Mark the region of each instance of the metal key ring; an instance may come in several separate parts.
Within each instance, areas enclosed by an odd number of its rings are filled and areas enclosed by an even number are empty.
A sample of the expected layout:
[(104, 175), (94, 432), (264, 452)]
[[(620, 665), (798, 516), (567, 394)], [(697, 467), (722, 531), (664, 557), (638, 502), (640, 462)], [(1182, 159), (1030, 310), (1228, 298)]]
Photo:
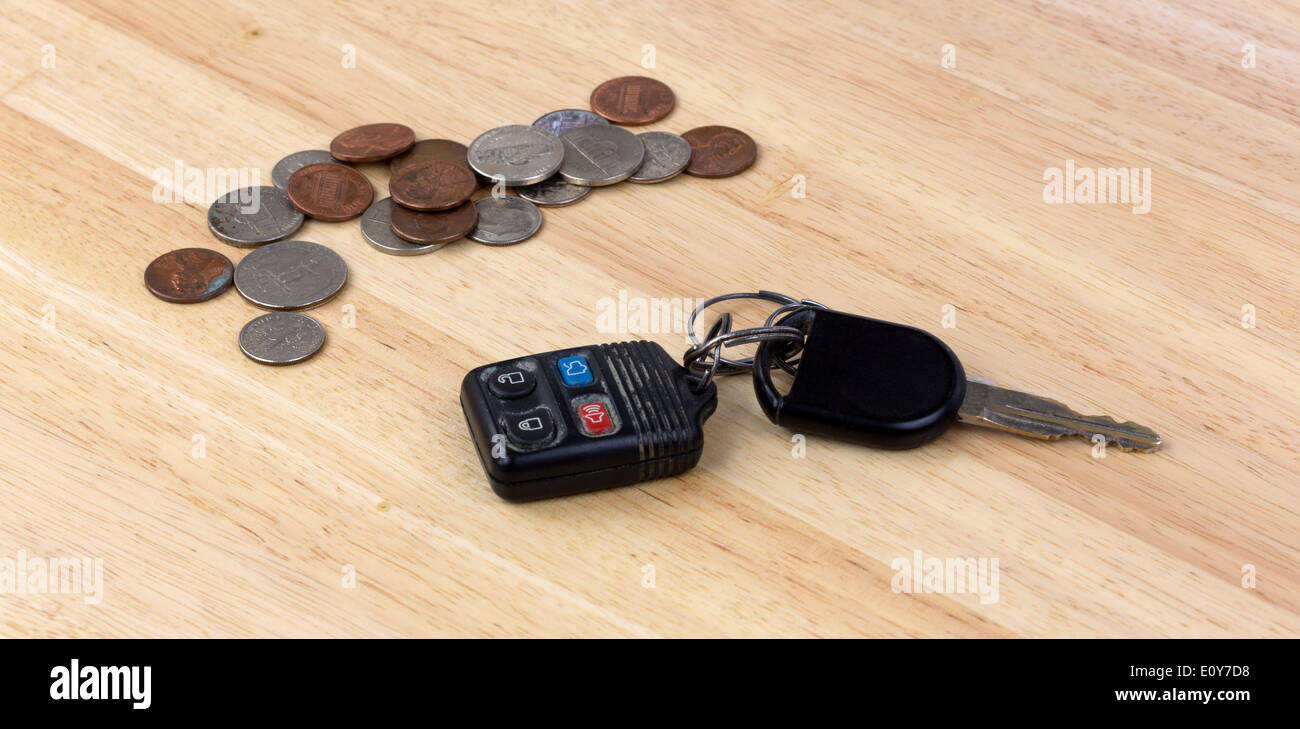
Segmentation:
[[(698, 361), (709, 351), (721, 346), (725, 347), (771, 340), (802, 341), (805, 335), (803, 329), (787, 326), (768, 326), (715, 333), (719, 328), (722, 316), (710, 331), (710, 338), (700, 345), (689, 350), (684, 356), (685, 360)], [(724, 314), (725, 318), (731, 314)]]
[[(704, 390), (718, 373), (721, 361), (715, 355), (708, 367), (702, 368), (699, 380), (693, 384), (693, 389), (698, 392)], [(732, 317), (730, 313), (725, 312), (717, 318), (707, 334), (707, 339), (711, 340), (722, 332), (730, 329)], [(689, 351), (684, 359), (687, 364), (688, 369), (693, 369), (698, 362), (698, 358), (693, 359), (689, 357), (694, 350)]]
[[(693, 310), (687, 322), (688, 334), (692, 344), (692, 352), (700, 347), (701, 342), (696, 335), (696, 320), (701, 312), (719, 303), (727, 301), (743, 299), (755, 299), (769, 301), (784, 306), (798, 302), (792, 297), (773, 292), (761, 290), (755, 293), (743, 292), (725, 294), (713, 297), (702, 302)], [(735, 360), (719, 357), (720, 365), (734, 373), (748, 368), (752, 365), (752, 358), (745, 358), (741, 360)]]
[[(755, 293), (742, 292), (722, 295), (706, 300), (694, 309), (688, 320), (688, 332), (693, 346), (683, 355), (683, 365), (700, 376), (694, 388), (703, 390), (715, 376), (736, 374), (753, 370), (755, 357), (732, 359), (722, 356), (723, 348), (739, 345), (781, 341), (785, 346), (781, 353), (769, 359), (773, 368), (778, 367), (791, 374), (795, 373), (807, 331), (807, 312), (816, 309), (826, 309), (825, 305), (809, 299), (801, 300), (771, 291), (761, 290)], [(695, 322), (700, 312), (720, 302), (747, 298), (763, 300), (781, 304), (768, 317), (762, 326), (731, 331), (732, 315), (728, 312), (722, 313), (710, 328), (703, 343), (695, 336)]]
[[(790, 327), (766, 327), (734, 331), (726, 331), (732, 315), (724, 312), (710, 329), (709, 336), (705, 343), (688, 351), (684, 357), (684, 366), (699, 375), (692, 388), (697, 392), (706, 388), (715, 376), (735, 374), (748, 370), (745, 368), (723, 367), (720, 353), (723, 347), (740, 344), (784, 341), (788, 343), (801, 345), (805, 336), (803, 330)], [(783, 361), (780, 366), (789, 368)]]
[[(708, 308), (725, 301), (744, 299), (754, 299), (767, 301), (779, 304), (779, 308), (767, 319), (763, 327), (757, 327), (739, 331), (755, 338), (746, 342), (729, 341), (730, 345), (763, 341), (762, 333), (770, 330), (776, 339), (787, 338), (788, 332), (786, 326), (779, 329), (773, 327), (773, 320), (782, 313), (793, 311), (802, 307), (815, 308), (826, 308), (824, 304), (811, 300), (801, 300), (787, 295), (765, 290), (754, 292), (739, 292), (715, 296), (700, 303), (692, 312), (687, 322), (687, 327), (692, 346), (685, 359), (689, 362), (693, 353), (695, 359), (700, 359), (702, 352), (702, 342), (697, 338), (695, 325), (699, 314)], [(734, 374), (752, 369), (753, 357), (734, 359), (722, 357), (720, 347), (717, 356), (719, 363), (716, 369), (718, 374)]]

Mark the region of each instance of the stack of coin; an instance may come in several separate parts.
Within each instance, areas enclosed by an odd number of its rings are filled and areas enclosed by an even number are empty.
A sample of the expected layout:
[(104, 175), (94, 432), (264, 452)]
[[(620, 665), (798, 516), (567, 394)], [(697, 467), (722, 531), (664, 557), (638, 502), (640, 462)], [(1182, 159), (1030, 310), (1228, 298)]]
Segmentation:
[[(675, 93), (660, 80), (629, 75), (601, 83), (590, 95), (590, 109), (564, 109), (543, 114), (530, 125), (506, 125), (486, 131), (467, 145), (448, 139), (417, 140), (411, 127), (393, 123), (368, 124), (344, 131), (333, 139), (328, 150), (315, 149), (292, 153), (273, 166), (272, 186), (251, 187), (228, 192), (213, 203), (207, 215), (210, 232), (234, 247), (256, 248), (234, 267), (224, 255), (204, 249), (183, 249), (163, 255), (149, 266), (145, 276), (148, 290), (167, 301), (196, 302), (214, 298), (232, 285), (248, 302), (272, 311), (249, 322), (240, 333), (239, 346), (251, 359), (267, 364), (288, 364), (305, 360), (321, 348), (326, 334), (319, 323), (298, 312), (321, 305), (337, 294), (347, 280), (347, 266), (337, 253), (315, 242), (288, 240), (308, 218), (336, 223), (359, 217), (362, 235), (376, 250), (395, 255), (427, 254), (463, 237), (498, 247), (524, 241), (541, 229), (543, 208), (571, 205), (590, 195), (593, 189), (623, 182), (659, 183), (684, 173), (701, 177), (727, 177), (744, 171), (756, 160), (757, 148), (749, 134), (726, 126), (701, 126), (680, 135), (665, 131), (630, 132), (623, 127), (658, 123), (676, 107)], [(369, 180), (353, 164), (389, 162), (388, 196), (377, 199)], [(477, 194), (490, 185), (492, 194)]]
[[(651, 78), (632, 76), (612, 79), (595, 88), (590, 97), (591, 110), (564, 109), (543, 114), (528, 127), (517, 125), (500, 127), (481, 134), (468, 148), (468, 163), (480, 176), (494, 182), (494, 197), (477, 200), (479, 222), (469, 237), (480, 242), (497, 245), (519, 242), (534, 234), (541, 224), (540, 207), (568, 206), (588, 196), (593, 189), (622, 182), (653, 183), (666, 181), (683, 172), (703, 177), (727, 177), (747, 169), (756, 159), (757, 146), (746, 133), (727, 127), (706, 125), (679, 135), (667, 131), (630, 132), (622, 127), (660, 122), (675, 106), (675, 95), (666, 84)], [(506, 188), (514, 192), (513, 198), (505, 195)]]
[[(375, 236), (362, 230), (368, 241), (378, 249), (388, 253), (411, 254), (431, 252), (467, 235), (477, 223), (477, 210), (469, 198), (479, 187), (479, 179), (466, 162), (467, 149), (455, 141), (435, 139), (418, 142), (420, 148), (390, 163), (389, 198), (379, 201), (366, 216), (377, 229)], [(386, 216), (389, 230), (383, 230), (382, 222)]]

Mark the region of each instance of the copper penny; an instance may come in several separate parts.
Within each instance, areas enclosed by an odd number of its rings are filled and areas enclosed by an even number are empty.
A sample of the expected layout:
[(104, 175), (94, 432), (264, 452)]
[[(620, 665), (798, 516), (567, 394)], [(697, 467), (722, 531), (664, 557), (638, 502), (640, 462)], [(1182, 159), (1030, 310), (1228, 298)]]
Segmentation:
[(407, 151), (414, 143), (414, 131), (405, 125), (389, 123), (378, 123), (356, 127), (343, 132), (333, 139), (330, 146), (331, 155), (337, 159), (347, 162), (361, 163), (385, 160)]
[(690, 162), (684, 171), (688, 174), (702, 177), (715, 178), (726, 177), (740, 173), (752, 165), (756, 158), (757, 148), (753, 139), (745, 132), (725, 126), (704, 126), (690, 130), (681, 136), (690, 144), (691, 152)]
[(416, 142), (412, 147), (389, 162), (390, 173), (396, 174), (400, 169), (412, 163), (431, 159), (452, 162), (470, 169), (468, 158), (468, 146), (455, 141), (444, 139), (429, 139)]
[(439, 160), (425, 160), (407, 165), (391, 176), (389, 183), (389, 192), (394, 201), (400, 205), (417, 210), (428, 211), (443, 210), (454, 207), (466, 201), (477, 188), (477, 179), (472, 171), (455, 163)]
[(413, 243), (426, 244), (446, 243), (464, 237), (473, 229), (478, 219), (477, 208), (473, 202), (466, 202), (450, 210), (435, 212), (424, 212), (412, 210), (398, 205), (393, 205), (390, 217), (393, 231), (398, 237)]
[(612, 79), (603, 83), (592, 92), (590, 101), (592, 110), (603, 117), (617, 124), (634, 125), (648, 124), (660, 120), (671, 111), (675, 103), (675, 95), (667, 85), (657, 80), (639, 76), (629, 76)]
[(205, 248), (184, 248), (165, 253), (149, 264), (144, 274), (145, 284), (149, 291), (163, 300), (176, 303), (194, 303), (209, 300), (221, 294), (231, 286), (234, 269), (230, 260), (220, 253)]
[(286, 185), (286, 192), (293, 206), (308, 216), (320, 220), (332, 222), (348, 220), (363, 214), (373, 201), (374, 191), (369, 181), (362, 173), (351, 167), (333, 163), (319, 163), (304, 167), (291, 175)]

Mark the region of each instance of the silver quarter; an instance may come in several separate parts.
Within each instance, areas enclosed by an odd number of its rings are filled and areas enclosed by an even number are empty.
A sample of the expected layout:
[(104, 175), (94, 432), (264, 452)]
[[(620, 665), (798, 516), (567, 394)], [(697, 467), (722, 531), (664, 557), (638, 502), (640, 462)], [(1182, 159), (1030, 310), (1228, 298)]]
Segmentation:
[(496, 128), (483, 133), (471, 143), (468, 153), (469, 164), (477, 172), (490, 180), (502, 180), (506, 186), (520, 186), (541, 182), (558, 170), (563, 159), (565, 150), (559, 139), (542, 130), (522, 125), (509, 125)]
[(299, 229), (304, 221), (304, 215), (291, 204), (285, 192), (274, 186), (260, 186), (243, 188), (229, 192), (215, 200), (208, 212), (208, 222), (210, 230), (217, 238), (237, 247), (254, 247), (267, 243), (284, 239)]
[(246, 356), (260, 363), (270, 365), (288, 365), (308, 359), (320, 350), (325, 340), (325, 331), (320, 323), (308, 316), (298, 313), (277, 311), (258, 316), (247, 323), (241, 330), (238, 338), (240, 347)]
[(326, 302), (336, 295), (347, 281), (347, 265), (335, 251), (314, 242), (294, 240), (274, 243), (249, 253), (237, 265), (234, 276), (235, 287), (245, 299), (259, 307), (278, 310), (297, 310), (313, 308)]
[(344, 164), (334, 158), (327, 150), (306, 150), (289, 155), (282, 159), (273, 167), (271, 176), (274, 185), (281, 189), (285, 189), (289, 177), (298, 170), (308, 165), (320, 163), (329, 163)]
[(542, 222), (542, 214), (539, 208), (531, 202), (522, 198), (513, 196), (496, 197), (490, 196), (479, 199), (475, 204), (478, 214), (478, 220), (474, 229), (469, 233), (470, 238), (481, 243), (492, 245), (507, 245), (521, 242), (536, 233)]
[(645, 157), (640, 167), (628, 179), (633, 182), (646, 183), (660, 182), (673, 178), (682, 172), (689, 163), (691, 155), (691, 145), (681, 136), (673, 133), (660, 131), (643, 132), (637, 135), (642, 142), (645, 149)]
[(568, 131), (560, 139), (564, 146), (564, 158), (558, 173), (571, 184), (587, 186), (603, 186), (623, 181), (639, 168), (644, 159), (645, 149), (637, 135), (621, 127), (610, 125), (603, 126), (593, 125)]
[(361, 218), (360, 226), (362, 234), (373, 247), (385, 253), (396, 255), (416, 255), (431, 252), (445, 246), (447, 243), (429, 244), (412, 243), (397, 236), (393, 231), (391, 224), (391, 214), (393, 203), (391, 197), (386, 197), (371, 204)]
[(539, 206), (557, 207), (570, 205), (587, 196), (591, 191), (591, 187), (571, 184), (557, 174), (540, 183), (516, 188), (517, 195)]
[(608, 125), (609, 121), (592, 111), (580, 109), (564, 109), (547, 113), (535, 120), (531, 126), (546, 131), (557, 137), (572, 129), (594, 125)]

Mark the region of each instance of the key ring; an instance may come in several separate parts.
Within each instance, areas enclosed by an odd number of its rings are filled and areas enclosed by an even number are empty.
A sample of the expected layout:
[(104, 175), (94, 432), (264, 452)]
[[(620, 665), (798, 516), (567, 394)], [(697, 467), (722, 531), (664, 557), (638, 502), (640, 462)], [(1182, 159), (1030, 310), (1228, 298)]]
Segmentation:
[[(825, 305), (812, 300), (795, 298), (771, 291), (761, 290), (757, 292), (739, 292), (715, 296), (700, 303), (692, 312), (687, 322), (688, 331), (692, 346), (683, 356), (683, 366), (700, 376), (694, 387), (698, 391), (706, 387), (715, 376), (737, 374), (750, 371), (754, 365), (754, 357), (731, 359), (722, 356), (722, 348), (769, 341), (785, 341), (788, 345), (781, 356), (774, 357), (774, 365), (793, 375), (798, 363), (797, 355), (806, 336), (805, 312), (814, 309), (826, 309)], [(695, 322), (702, 311), (719, 303), (739, 299), (757, 299), (779, 304), (778, 308), (769, 315), (762, 326), (736, 330), (731, 330), (732, 316), (729, 312), (722, 313), (711, 326), (703, 342), (696, 337)], [(789, 324), (793, 319), (798, 325)]]

